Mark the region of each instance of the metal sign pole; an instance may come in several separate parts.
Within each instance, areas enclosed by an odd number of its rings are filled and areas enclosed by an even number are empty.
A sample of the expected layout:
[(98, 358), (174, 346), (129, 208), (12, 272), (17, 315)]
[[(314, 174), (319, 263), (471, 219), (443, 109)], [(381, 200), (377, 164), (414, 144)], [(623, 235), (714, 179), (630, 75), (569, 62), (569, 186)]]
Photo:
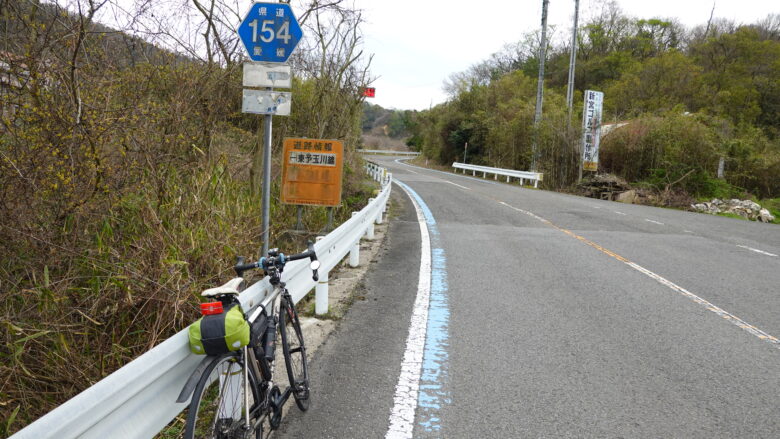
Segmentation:
[(297, 207), (297, 221), (295, 231), (299, 232), (303, 231), (302, 216), (303, 210), (303, 206), (299, 205)]
[[(245, 63), (243, 74), (242, 113), (264, 114), (264, 146), (263, 183), (261, 204), (262, 212), (262, 244), (261, 257), (268, 253), (270, 237), (271, 158), (272, 123), (273, 115), (286, 116), (290, 114), (291, 92), (273, 92), (274, 87), (291, 88), (291, 68), (285, 64), (304, 35), (288, 1), (282, 0), (282, 3), (253, 2), (237, 29), (238, 36), (245, 47), (250, 59), (256, 63)], [(266, 87), (265, 91), (246, 87)]]
[(262, 215), (262, 228), (263, 232), (262, 239), (262, 252), (260, 256), (264, 256), (268, 253), (270, 234), (270, 206), (271, 172), (271, 152), (272, 124), (273, 116), (269, 114), (264, 116), (264, 152), (263, 175)]

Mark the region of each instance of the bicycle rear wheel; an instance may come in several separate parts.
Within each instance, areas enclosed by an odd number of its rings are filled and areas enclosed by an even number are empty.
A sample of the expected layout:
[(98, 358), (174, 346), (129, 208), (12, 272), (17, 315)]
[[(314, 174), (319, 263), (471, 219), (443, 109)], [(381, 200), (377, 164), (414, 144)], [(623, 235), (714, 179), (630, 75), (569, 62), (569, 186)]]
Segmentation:
[[(258, 439), (262, 437), (262, 430), (252, 431), (245, 426), (245, 414), (247, 410), (252, 410), (259, 399), (254, 393), (254, 389), (259, 388), (254, 385), (255, 378), (253, 373), (249, 373), (250, 386), (249, 407), (247, 407), (244, 396), (243, 373), (243, 366), (239, 363), (237, 355), (225, 355), (211, 365), (202, 375), (195, 389), (190, 404), (185, 429), (184, 439), (196, 439), (207, 438), (212, 439), (253, 438)], [(254, 420), (250, 417), (250, 423)]]
[(280, 309), (280, 330), (282, 342), (282, 348), (289, 381), (296, 404), (300, 410), (305, 411), (308, 409), (310, 396), (306, 352), (304, 341), (297, 312), (293, 303), (289, 298), (285, 298)]

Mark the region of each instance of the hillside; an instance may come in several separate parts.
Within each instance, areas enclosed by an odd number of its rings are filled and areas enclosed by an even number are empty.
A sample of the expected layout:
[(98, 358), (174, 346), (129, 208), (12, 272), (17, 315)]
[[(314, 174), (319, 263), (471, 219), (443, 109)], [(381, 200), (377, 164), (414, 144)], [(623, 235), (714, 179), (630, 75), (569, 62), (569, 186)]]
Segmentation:
[(410, 131), (412, 124), (412, 120), (416, 112), (408, 110), (402, 110), (386, 109), (378, 105), (371, 104), (367, 102), (363, 104), (362, 128), (363, 138), (363, 144), (366, 149), (379, 149), (408, 150), (408, 146), (407, 142), (410, 135)]
[[(772, 199), (780, 195), (780, 15), (770, 15), (763, 21), (745, 26), (721, 19), (689, 29), (670, 18), (638, 18), (627, 16), (612, 2), (579, 28), (572, 129), (565, 101), (570, 50), (566, 44), (550, 44), (546, 65), (543, 119), (537, 132), (533, 127), (538, 67), (538, 35), (532, 32), (507, 49), (453, 76), (446, 86), (452, 97), (448, 102), (413, 116), (410, 143), (430, 158), (448, 166), (469, 142), (469, 160), (477, 164), (527, 170), (534, 166), (545, 173), (544, 185), (551, 189), (571, 189), (578, 178), (580, 130), (584, 89), (604, 91), (604, 122), (627, 121), (630, 125), (604, 138), (600, 156), (599, 172), (616, 174), (636, 186), (670, 194), (680, 190), (692, 198), (725, 197)], [(718, 163), (725, 161), (724, 179), (717, 178)]]
[[(228, 2), (216, 2), (214, 11), (225, 15), (211, 24), (211, 30), (181, 41), (186, 58), (154, 46), (132, 35), (172, 33), (170, 27), (148, 28), (149, 23), (164, 25), (154, 2), (142, 3), (128, 35), (93, 22), (98, 8), (115, 8), (114, 2), (66, 2), (71, 7), (81, 6), (81, 16), (54, 5), (35, 1), (0, 2), (3, 113), (0, 124), (0, 327), (0, 417), (6, 437), (186, 326), (196, 318), (200, 291), (226, 280), (237, 255), (255, 258), (262, 241), (260, 199), (262, 118), (240, 113), (242, 50), (227, 51), (236, 32)], [(361, 158), (353, 152), (360, 140), (362, 58), (345, 58), (333, 50), (350, 50), (353, 20), (330, 23), (324, 19), (312, 35), (333, 35), (333, 49), (318, 51), (316, 42), (304, 41), (295, 61), (294, 110), (290, 116), (274, 118), (271, 246), (300, 249), (304, 238), (285, 233), (294, 224), (296, 207), (279, 203), (280, 144), (284, 136), (343, 139), (347, 148), (341, 206), (333, 212), (338, 223), (360, 209), (375, 188), (363, 179)], [(315, 233), (328, 221), (325, 207), (306, 208), (303, 226)], [(182, 12), (193, 29), (207, 29), (209, 18), (187, 1)], [(357, 14), (342, 7), (338, 14)], [(351, 74), (337, 76), (333, 72), (346, 70)], [(316, 11), (327, 15), (329, 5)]]

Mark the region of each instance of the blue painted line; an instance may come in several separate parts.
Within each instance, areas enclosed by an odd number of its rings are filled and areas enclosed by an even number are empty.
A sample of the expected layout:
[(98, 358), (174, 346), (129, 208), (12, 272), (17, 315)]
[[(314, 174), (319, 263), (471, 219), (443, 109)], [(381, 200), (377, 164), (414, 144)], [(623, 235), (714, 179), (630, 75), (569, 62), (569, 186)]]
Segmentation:
[(394, 179), (394, 182), (400, 185), (413, 196), (423, 212), (428, 227), (431, 244), (431, 284), (425, 345), (423, 357), (422, 372), (420, 378), (418, 398), (418, 425), (428, 432), (440, 431), (441, 427), (439, 412), (443, 404), (450, 404), (451, 401), (446, 383), (448, 378), (448, 361), (449, 333), (448, 328), (450, 316), (448, 301), (448, 289), (445, 252), (441, 247), (440, 238), (435, 219), (430, 209), (418, 194), (406, 184)]

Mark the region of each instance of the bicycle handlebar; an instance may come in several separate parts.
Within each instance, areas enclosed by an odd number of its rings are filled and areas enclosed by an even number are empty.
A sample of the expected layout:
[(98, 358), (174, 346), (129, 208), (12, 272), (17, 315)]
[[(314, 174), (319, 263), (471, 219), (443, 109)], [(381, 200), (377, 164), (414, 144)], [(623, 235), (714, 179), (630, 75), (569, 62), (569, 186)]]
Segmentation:
[(307, 242), (308, 250), (304, 252), (287, 256), (276, 249), (269, 250), (268, 257), (262, 257), (259, 261), (245, 264), (243, 257), (238, 257), (234, 270), (239, 277), (243, 277), (243, 272), (253, 269), (261, 268), (268, 272), (272, 266), (282, 271), (287, 262), (308, 258), (312, 261), (312, 278), (315, 282), (318, 281), (318, 270), (319, 264), (314, 264), (317, 260), (313, 242)]
[[(312, 263), (312, 272), (313, 270), (312, 278), (315, 282), (318, 281), (318, 268), (314, 268), (314, 264), (313, 263), (318, 261), (314, 247), (314, 245), (310, 240), (307, 244), (308, 250), (304, 252), (294, 255), (287, 256), (280, 254), (282, 258), (284, 263), (291, 261), (309, 258)], [(319, 267), (319, 264), (316, 264), (316, 267)]]

